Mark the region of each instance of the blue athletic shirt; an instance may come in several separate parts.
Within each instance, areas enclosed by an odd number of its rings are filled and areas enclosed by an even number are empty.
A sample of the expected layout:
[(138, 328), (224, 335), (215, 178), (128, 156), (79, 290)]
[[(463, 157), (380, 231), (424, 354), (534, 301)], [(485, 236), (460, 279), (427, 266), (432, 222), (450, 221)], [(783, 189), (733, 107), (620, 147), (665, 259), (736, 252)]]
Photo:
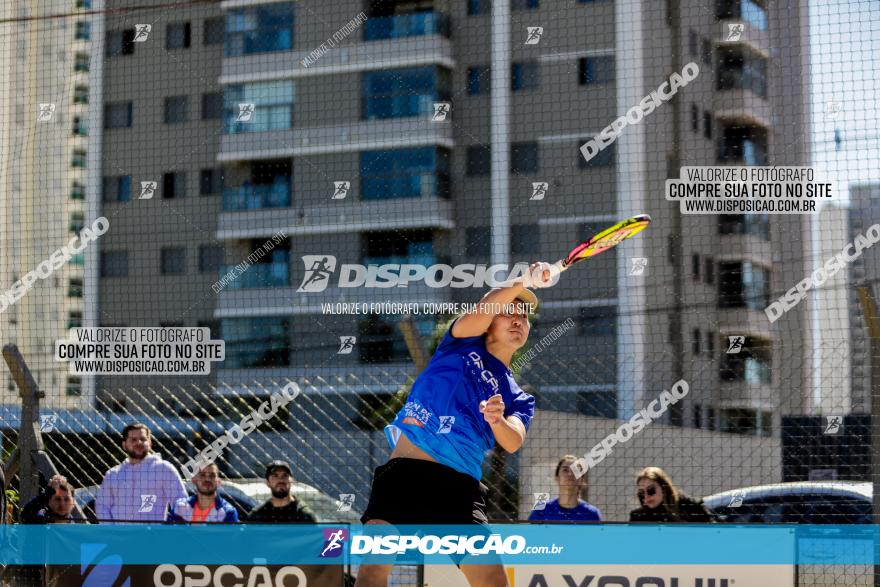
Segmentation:
[(544, 509), (540, 510), (536, 509), (532, 511), (528, 519), (531, 521), (578, 521), (582, 522), (595, 521), (602, 521), (601, 513), (599, 509), (583, 500), (578, 500), (578, 505), (573, 508), (560, 507), (558, 498), (546, 503)]
[(534, 413), (535, 399), (517, 385), (510, 370), (486, 349), (485, 335), (460, 338), (452, 337), (450, 326), (426, 368), (415, 381), (405, 404), (392, 423), (385, 427), (385, 433), (392, 448), (396, 445), (402, 433), (417, 446), (442, 464), (480, 480), (485, 452), (493, 448), (495, 441), (491, 428), (479, 410), (479, 403), (500, 392), (505, 406), (504, 417), (513, 416), (519, 417), (527, 431)]

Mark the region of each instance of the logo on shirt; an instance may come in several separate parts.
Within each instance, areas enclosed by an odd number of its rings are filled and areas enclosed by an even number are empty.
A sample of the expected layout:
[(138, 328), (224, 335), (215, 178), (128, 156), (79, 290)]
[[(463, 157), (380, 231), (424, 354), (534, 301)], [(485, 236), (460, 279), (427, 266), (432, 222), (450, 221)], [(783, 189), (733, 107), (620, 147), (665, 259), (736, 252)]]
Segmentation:
[(409, 401), (403, 406), (404, 418), (401, 423), (406, 424), (415, 425), (424, 428), (430, 418), (432, 413), (415, 401)]
[(339, 528), (337, 529), (324, 529), (324, 545), (322, 551), (319, 556), (321, 558), (334, 558), (340, 556), (343, 550), (344, 541), (348, 538), (348, 530)]
[(436, 433), (443, 434), (447, 434), (451, 431), (455, 421), (455, 416), (439, 416), (440, 425)]
[(143, 494), (139, 497), (141, 498), (141, 504), (138, 513), (145, 513), (152, 512), (155, 505), (157, 501), (157, 496), (152, 494)]
[(481, 356), (476, 351), (471, 351), (468, 356), (472, 360), (474, 365), (480, 370), (480, 376), (483, 382), (488, 383), (492, 389), (492, 393), (494, 394), (498, 392), (499, 384), (493, 373), (484, 367)]

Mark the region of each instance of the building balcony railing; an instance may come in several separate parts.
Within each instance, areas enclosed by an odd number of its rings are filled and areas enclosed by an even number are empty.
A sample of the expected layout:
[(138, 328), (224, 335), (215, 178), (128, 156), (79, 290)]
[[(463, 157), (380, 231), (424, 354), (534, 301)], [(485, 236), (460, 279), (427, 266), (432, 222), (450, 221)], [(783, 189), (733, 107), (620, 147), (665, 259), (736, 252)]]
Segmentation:
[[(290, 286), (289, 271), (289, 263), (263, 263), (255, 264), (249, 267), (237, 277), (228, 282), (227, 287), (231, 289), (243, 289), (277, 287), (286, 287)], [(235, 266), (222, 266), (219, 274), (221, 279), (233, 270)]]
[(291, 206), (291, 184), (289, 178), (285, 181), (278, 181), (272, 184), (264, 185), (252, 185), (229, 188), (224, 189), (223, 198), (223, 210), (228, 211), (254, 210), (274, 208), (283, 208)]
[(436, 12), (424, 12), (381, 17), (372, 17), (364, 23), (364, 41), (391, 39), (438, 34), (446, 37), (450, 37), (450, 29), (449, 18), (444, 14)]

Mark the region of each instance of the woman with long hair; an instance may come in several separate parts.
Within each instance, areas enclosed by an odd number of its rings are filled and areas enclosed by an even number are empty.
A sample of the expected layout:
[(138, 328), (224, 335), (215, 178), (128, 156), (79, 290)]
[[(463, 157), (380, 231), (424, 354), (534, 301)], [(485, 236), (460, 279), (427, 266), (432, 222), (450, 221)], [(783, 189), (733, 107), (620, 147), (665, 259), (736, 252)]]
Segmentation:
[(647, 467), (640, 471), (636, 477), (637, 495), (641, 506), (630, 513), (630, 522), (677, 523), (683, 522), (700, 523), (709, 523), (714, 521), (713, 515), (706, 509), (701, 500), (691, 498), (680, 491), (673, 483), (669, 475), (662, 469), (658, 467)]

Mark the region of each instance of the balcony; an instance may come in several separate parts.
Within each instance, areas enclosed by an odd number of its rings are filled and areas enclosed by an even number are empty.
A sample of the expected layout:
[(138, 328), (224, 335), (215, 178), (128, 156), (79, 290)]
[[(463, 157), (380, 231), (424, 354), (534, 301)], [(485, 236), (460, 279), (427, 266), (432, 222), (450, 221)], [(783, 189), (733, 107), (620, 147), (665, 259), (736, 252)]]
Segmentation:
[[(231, 289), (247, 289), (281, 287), (286, 287), (290, 285), (289, 272), (289, 262), (281, 263), (260, 263), (252, 265), (237, 277), (227, 283), (226, 288)], [(220, 280), (234, 270), (235, 266), (222, 266), (220, 270)]]
[(292, 192), (290, 178), (287, 178), (283, 181), (277, 181), (272, 184), (243, 186), (223, 189), (223, 211), (236, 211), (287, 208), (291, 205), (291, 196)]
[(285, 158), (312, 155), (424, 146), (437, 146), (454, 147), (452, 124), (431, 121), (430, 116), (419, 117), (388, 120), (370, 120), (335, 126), (286, 129), (222, 135), (218, 158), (219, 162), (259, 160), (269, 158)]
[[(220, 215), (217, 236), (219, 240), (228, 239), (269, 237), (281, 230), (291, 236), (300, 235), (341, 233), (368, 230), (426, 228), (455, 229), (455, 224), (452, 203), (446, 199), (430, 197), (360, 201), (354, 199), (336, 205), (225, 212)], [(326, 189), (331, 190), (333, 185), (328, 185)]]
[(436, 12), (417, 13), (378, 17), (372, 17), (365, 22), (363, 38), (365, 42), (380, 40), (430, 35), (441, 35), (448, 38), (450, 34), (450, 25), (448, 17), (444, 14)]

